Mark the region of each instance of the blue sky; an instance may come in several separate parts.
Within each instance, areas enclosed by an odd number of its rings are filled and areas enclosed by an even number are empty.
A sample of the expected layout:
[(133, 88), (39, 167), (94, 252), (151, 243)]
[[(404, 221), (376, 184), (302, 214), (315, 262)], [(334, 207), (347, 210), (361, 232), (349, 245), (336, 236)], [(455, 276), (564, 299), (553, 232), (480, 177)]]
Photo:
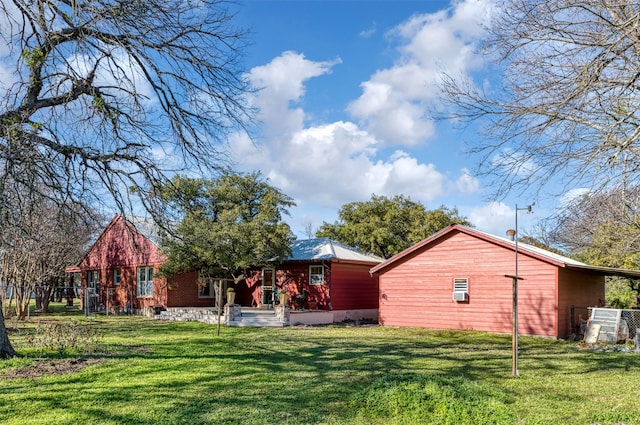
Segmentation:
[[(341, 205), (348, 202), (369, 200), (372, 193), (389, 196), (403, 194), (431, 209), (441, 206), (455, 207), (481, 230), (502, 236), (513, 225), (515, 204), (527, 205), (531, 199), (509, 198), (496, 202), (491, 199), (491, 188), (473, 174), (480, 160), (466, 153), (479, 136), (471, 128), (462, 133), (441, 122), (435, 123), (428, 118), (427, 111), (439, 103), (437, 80), (441, 72), (480, 76), (490, 82), (491, 76), (482, 76), (488, 64), (475, 52), (484, 33), (482, 26), (493, 12), (490, 0), (428, 1), (397, 0), (393, 1), (286, 1), (264, 0), (260, 1), (240, 1), (238, 9), (238, 24), (252, 31), (244, 64), (252, 83), (261, 89), (250, 101), (261, 111), (258, 117), (262, 124), (255, 132), (255, 141), (239, 134), (230, 141), (238, 168), (245, 171), (260, 170), (276, 186), (295, 199), (297, 207), (293, 208), (288, 223), (300, 238), (309, 225), (315, 229), (324, 221), (333, 222)], [(518, 218), (525, 228), (546, 213), (544, 208), (535, 208), (533, 214)]]
[[(476, 54), (484, 34), (483, 26), (494, 11), (491, 0), (414, 1), (410, 0), (378, 1), (241, 0), (233, 7), (237, 12), (235, 24), (251, 31), (243, 62), (248, 77), (258, 91), (247, 100), (260, 111), (257, 118), (262, 124), (254, 129), (252, 141), (246, 134), (234, 134), (228, 142), (237, 169), (248, 172), (258, 170), (297, 203), (287, 220), (297, 237), (305, 237), (306, 228), (317, 229), (324, 221), (335, 222), (340, 207), (348, 202), (369, 200), (372, 194), (390, 196), (403, 194), (431, 209), (444, 205), (450, 208), (457, 207), (478, 229), (499, 235), (514, 226), (515, 205), (524, 206), (534, 201), (520, 196), (493, 201), (486, 181), (474, 175), (480, 159), (467, 154), (468, 148), (478, 142), (479, 136), (472, 127), (462, 134), (443, 122), (435, 123), (428, 118), (427, 110), (439, 106), (438, 81), (443, 72), (453, 75), (472, 75), (479, 84), (495, 84), (485, 57)], [(12, 58), (11, 46), (0, 44), (0, 79), (7, 88), (16, 77), (6, 60)], [(539, 201), (532, 215), (520, 214), (521, 231), (548, 214), (555, 199), (548, 199), (546, 206)], [(90, 69), (91, 57), (71, 58), (78, 69)]]

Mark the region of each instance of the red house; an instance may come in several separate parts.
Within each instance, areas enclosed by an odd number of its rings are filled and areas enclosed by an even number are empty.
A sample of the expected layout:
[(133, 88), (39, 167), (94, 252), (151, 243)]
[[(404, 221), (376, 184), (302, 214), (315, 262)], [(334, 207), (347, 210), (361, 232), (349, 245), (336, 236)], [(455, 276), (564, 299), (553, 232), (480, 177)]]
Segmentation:
[(252, 271), (247, 279), (236, 288), (236, 301), (245, 306), (259, 306), (270, 305), (277, 301), (279, 293), (286, 293), (291, 309), (307, 309), (330, 312), (330, 316), (319, 320), (325, 323), (339, 322), (347, 318), (358, 318), (377, 319), (378, 309), (378, 278), (369, 273), (371, 267), (383, 261), (381, 258), (361, 253), (355, 249), (327, 238), (312, 239), (295, 241), (292, 246), (292, 254), (287, 258), (275, 261), (270, 265)]
[[(131, 312), (140, 313), (153, 307), (188, 306), (211, 306), (211, 295), (197, 286), (197, 272), (175, 276), (169, 281), (157, 276), (158, 267), (162, 264), (163, 258), (158, 248), (158, 238), (156, 226), (150, 220), (138, 217), (127, 219), (117, 214), (107, 226), (81, 261), (77, 266), (67, 268), (68, 272), (80, 274), (83, 305), (93, 311), (100, 310), (115, 312)], [(177, 286), (182, 286), (184, 290), (176, 292), (168, 289)]]
[[(379, 320), (382, 325), (413, 326), (432, 328), (471, 329), (503, 333), (512, 332), (512, 290), (515, 271), (515, 243), (508, 239), (498, 237), (459, 225), (452, 225), (372, 268), (371, 272), (379, 276), (380, 295)], [(579, 318), (574, 309), (602, 305), (605, 296), (605, 275), (618, 275), (637, 278), (640, 272), (627, 270), (590, 266), (560, 255), (530, 245), (518, 243), (518, 327), (521, 334), (561, 337), (570, 335), (579, 325)], [(586, 308), (582, 314), (586, 318)]]
[[(152, 308), (167, 309), (174, 307), (215, 307), (215, 281), (198, 285), (198, 271), (182, 274), (168, 279), (158, 277), (157, 271), (164, 259), (158, 248), (158, 239), (156, 227), (150, 220), (139, 218), (127, 219), (117, 214), (77, 266), (67, 268), (67, 272), (80, 274), (84, 305), (94, 310), (141, 313)], [(328, 239), (315, 239), (294, 242), (291, 257), (283, 260), (274, 260), (271, 266), (253, 269), (247, 278), (236, 287), (236, 303), (249, 307), (271, 307), (278, 302), (280, 293), (286, 293), (292, 308), (332, 312), (331, 318), (340, 321), (346, 317), (377, 318), (378, 298), (377, 277), (372, 277), (369, 272), (371, 267), (381, 262), (380, 258), (362, 254), (353, 249)], [(304, 299), (295, 296), (305, 294)]]

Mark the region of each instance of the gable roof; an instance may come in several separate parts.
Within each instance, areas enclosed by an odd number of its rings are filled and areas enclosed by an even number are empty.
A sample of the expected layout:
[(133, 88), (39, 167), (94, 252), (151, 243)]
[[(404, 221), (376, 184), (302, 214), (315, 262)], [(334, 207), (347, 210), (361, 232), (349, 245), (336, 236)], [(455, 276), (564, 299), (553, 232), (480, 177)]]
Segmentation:
[[(494, 244), (498, 245), (515, 252), (515, 242), (507, 238), (500, 237), (461, 225), (454, 224), (447, 227), (418, 243), (397, 254), (384, 262), (372, 268), (371, 273), (379, 273), (383, 270), (393, 266), (394, 264), (415, 252), (428, 249), (433, 244), (439, 240), (452, 233), (463, 233)], [(540, 260), (559, 267), (571, 269), (581, 269), (598, 273), (605, 275), (616, 275), (636, 279), (640, 278), (640, 271), (606, 267), (592, 266), (567, 257), (529, 244), (518, 242), (518, 252), (536, 258)]]
[(360, 262), (379, 263), (385, 260), (381, 258), (370, 254), (363, 253), (354, 248), (343, 244), (328, 238), (315, 238), (317, 239), (297, 240), (292, 244), (292, 254), (283, 260), (288, 261), (334, 260), (338, 260)]
[(159, 226), (155, 223), (153, 219), (147, 217), (135, 216), (130, 217), (126, 217), (125, 219), (128, 223), (132, 225), (135, 230), (154, 244), (154, 245), (159, 246), (160, 242), (160, 233)]
[(90, 245), (83, 256), (78, 263), (78, 265), (70, 266), (65, 267), (65, 271), (69, 273), (80, 272), (80, 266), (89, 255), (96, 245), (109, 231), (113, 227), (119, 222), (122, 221), (128, 230), (138, 233), (157, 247), (159, 244), (159, 239), (158, 228), (152, 219), (137, 216), (129, 217), (125, 217), (119, 214), (115, 214), (114, 216), (98, 236)]

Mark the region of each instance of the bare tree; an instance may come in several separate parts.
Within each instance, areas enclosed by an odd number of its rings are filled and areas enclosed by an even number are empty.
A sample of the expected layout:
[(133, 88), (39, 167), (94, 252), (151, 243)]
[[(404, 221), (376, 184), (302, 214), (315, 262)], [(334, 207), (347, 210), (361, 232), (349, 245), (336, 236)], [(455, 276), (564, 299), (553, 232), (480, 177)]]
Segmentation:
[(561, 213), (548, 222), (548, 234), (554, 245), (558, 246), (571, 255), (591, 264), (602, 266), (628, 268), (637, 268), (640, 260), (640, 187), (627, 187), (626, 190), (613, 189), (596, 193), (587, 193), (575, 199), (564, 207)]
[(5, 192), (5, 202), (13, 204), (12, 210), (6, 209), (0, 219), (0, 253), (0, 303), (4, 308), (5, 317), (10, 313), (10, 305), (15, 302), (15, 312), (19, 319), (24, 319), (32, 296), (36, 295), (36, 307), (45, 310), (56, 287), (63, 286), (66, 279), (65, 267), (78, 262), (84, 253), (91, 238), (95, 236), (97, 219), (86, 214), (85, 210), (72, 205), (60, 205), (37, 192), (9, 193)]
[(315, 237), (315, 233), (313, 224), (314, 223), (310, 220), (303, 223), (303, 227), (304, 235), (308, 238), (306, 239), (311, 239)]
[[(250, 88), (239, 63), (246, 34), (234, 26), (228, 2), (220, 0), (112, 0), (77, 1), (73, 0), (10, 0), (0, 3), (0, 54), (7, 77), (0, 88), (0, 214), (11, 207), (4, 200), (4, 194), (11, 186), (42, 193), (59, 204), (75, 203), (79, 205), (114, 204), (125, 213), (139, 203), (161, 224), (162, 209), (153, 203), (161, 198), (154, 195), (173, 170), (214, 169), (224, 160), (224, 145), (228, 133), (244, 129), (252, 111), (242, 100)], [(0, 357), (11, 355), (3, 321), (0, 317)]]
[(551, 181), (564, 183), (564, 187), (580, 184), (595, 189), (638, 182), (640, 161), (640, 26), (640, 9), (637, 2), (629, 0), (551, 0), (545, 1), (501, 0), (487, 29), (488, 36), (481, 48), (495, 63), (492, 78), (481, 85), (468, 78), (446, 77), (443, 86), (445, 98), (453, 108), (445, 114), (467, 124), (479, 120), (484, 130), (482, 138), (471, 147), (472, 151), (483, 155), (479, 172), (493, 177), (497, 195), (502, 196), (511, 191), (520, 192), (534, 188), (538, 190)]
[(0, 161), (3, 173), (30, 188), (35, 182), (52, 189), (56, 195), (86, 202), (103, 202), (105, 194), (122, 208), (130, 206), (131, 194), (153, 213), (152, 196), (159, 183), (165, 182), (166, 171), (198, 167), (216, 167), (223, 158), (223, 145), (229, 132), (244, 127), (250, 111), (242, 101), (249, 87), (238, 64), (244, 34), (234, 27), (225, 2), (217, 0), (192, 1), (182, 0), (100, 0), (87, 2), (38, 0), (32, 1), (14, 0), (0, 4), (0, 37), (9, 43), (17, 79), (2, 95), (0, 106)]

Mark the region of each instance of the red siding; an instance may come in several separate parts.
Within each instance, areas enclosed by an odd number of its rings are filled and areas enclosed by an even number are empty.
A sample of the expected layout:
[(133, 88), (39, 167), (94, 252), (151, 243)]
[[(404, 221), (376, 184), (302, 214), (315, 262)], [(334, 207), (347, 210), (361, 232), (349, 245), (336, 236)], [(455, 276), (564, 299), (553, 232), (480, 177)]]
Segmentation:
[(334, 310), (367, 309), (374, 309), (378, 308), (378, 277), (370, 275), (369, 270), (372, 265), (353, 264), (334, 262), (331, 269), (331, 282), (330, 282), (332, 306)]
[[(559, 286), (558, 297), (559, 326), (560, 336), (567, 336), (574, 332), (578, 331), (575, 326), (579, 326), (579, 315), (582, 314), (585, 321), (587, 318), (587, 311), (585, 307), (593, 307), (603, 305), (605, 298), (605, 280), (604, 276), (586, 271), (559, 269), (559, 280), (562, 284)], [(576, 311), (574, 319), (574, 328), (573, 329), (570, 322), (571, 316), (571, 306), (576, 306)]]
[[(414, 326), (437, 328), (472, 329), (500, 332), (512, 332), (512, 279), (504, 276), (515, 274), (515, 256), (513, 251), (464, 233), (454, 232), (444, 236), (433, 244), (406, 257), (380, 275), (380, 322), (385, 325)], [(521, 253), (519, 257), (519, 274), (524, 280), (519, 281), (519, 332), (524, 334), (557, 336), (556, 267)], [(453, 278), (469, 278), (469, 302), (452, 301)]]
[[(137, 267), (153, 266), (155, 274), (164, 260), (156, 245), (139, 233), (120, 216), (115, 216), (78, 267), (82, 275), (82, 283), (86, 288), (87, 270), (100, 270), (100, 303), (110, 307), (142, 309), (149, 306), (179, 307), (184, 306), (202, 307), (213, 306), (214, 300), (210, 298), (198, 298), (197, 272), (186, 273), (170, 278), (171, 290), (165, 279), (154, 277), (154, 290), (152, 298), (136, 298)], [(290, 305), (294, 296), (304, 289), (308, 290), (309, 298), (318, 301), (318, 309), (362, 309), (377, 308), (377, 277), (370, 277), (369, 270), (374, 264), (341, 263), (334, 261), (314, 262), (284, 262), (275, 267), (276, 275), (275, 285), (277, 290), (287, 289)], [(236, 286), (236, 302), (246, 306), (256, 306), (261, 302), (262, 290), (262, 268), (252, 270), (246, 279)], [(325, 283), (321, 285), (309, 285), (309, 265), (325, 265)], [(113, 286), (113, 271), (116, 267), (121, 270), (121, 285)]]
[[(108, 308), (127, 308), (142, 309), (149, 306), (167, 305), (167, 294), (165, 279), (154, 277), (153, 298), (140, 298), (136, 297), (137, 267), (152, 266), (155, 273), (162, 262), (162, 258), (156, 246), (149, 240), (125, 222), (121, 216), (116, 215), (81, 262), (79, 266), (82, 278), (82, 285), (86, 287), (88, 270), (100, 270), (100, 295), (99, 302)], [(114, 269), (121, 269), (121, 285), (114, 285), (113, 280)]]
[[(326, 262), (284, 262), (276, 267), (276, 289), (287, 291), (290, 306), (293, 306), (293, 297), (305, 288), (309, 292), (309, 299), (315, 299), (318, 304), (317, 308), (326, 310), (357, 309), (363, 309), (378, 308), (378, 297), (377, 276), (371, 277), (369, 271), (373, 264), (361, 264), (324, 261)], [(237, 289), (237, 300), (243, 305), (258, 305), (261, 301), (262, 269), (254, 269), (249, 276)], [(310, 265), (325, 265), (325, 283), (321, 285), (309, 285), (309, 269)]]

